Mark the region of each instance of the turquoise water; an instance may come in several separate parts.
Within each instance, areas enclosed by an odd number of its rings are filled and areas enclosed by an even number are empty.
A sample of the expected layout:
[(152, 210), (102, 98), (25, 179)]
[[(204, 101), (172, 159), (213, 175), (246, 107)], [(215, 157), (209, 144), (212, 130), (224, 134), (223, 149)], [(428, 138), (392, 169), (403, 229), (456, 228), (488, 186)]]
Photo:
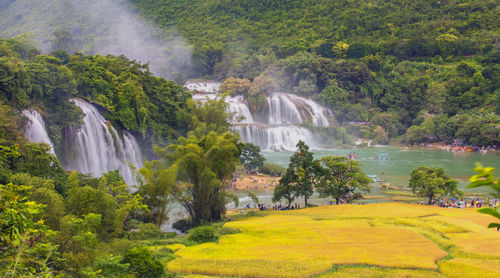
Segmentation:
[[(373, 147), (373, 148), (313, 150), (316, 159), (329, 155), (346, 156), (352, 151), (356, 153), (356, 159), (361, 162), (363, 171), (368, 175), (376, 175), (386, 183), (388, 183), (392, 186), (403, 187), (407, 186), (410, 174), (412, 170), (420, 166), (427, 166), (444, 168), (446, 172), (459, 181), (459, 188), (467, 192), (487, 193), (489, 191), (485, 188), (473, 189), (466, 189), (468, 182), (468, 178), (475, 173), (473, 170), (476, 162), (480, 162), (485, 166), (491, 166), (496, 168), (496, 176), (500, 176), (500, 153), (485, 153), (472, 152), (468, 153), (460, 152), (451, 152), (433, 149), (418, 148), (406, 150), (402, 150), (398, 147), (390, 146)], [(288, 167), (289, 159), (293, 152), (263, 152), (263, 154), (269, 162), (275, 163), (285, 167)], [(389, 160), (381, 160), (374, 158), (381, 153), (388, 153)]]

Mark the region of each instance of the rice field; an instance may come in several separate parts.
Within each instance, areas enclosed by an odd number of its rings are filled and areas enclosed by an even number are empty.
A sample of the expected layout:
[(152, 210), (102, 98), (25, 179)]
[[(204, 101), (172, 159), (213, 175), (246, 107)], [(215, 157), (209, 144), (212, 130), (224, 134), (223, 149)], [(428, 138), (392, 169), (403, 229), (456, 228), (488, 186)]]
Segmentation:
[(171, 246), (178, 257), (167, 264), (168, 270), (176, 273), (215, 276), (260, 277), (460, 277), (500, 277), (500, 233), (493, 229), (486, 229), (487, 223), (494, 221), (493, 217), (476, 212), (475, 209), (456, 209), (392, 203), (328, 206), (292, 211), (259, 212), (256, 216), (242, 218), (237, 221), (228, 222), (223, 226), (239, 230), (239, 233), (222, 236), (217, 243), (206, 243), (187, 247)]

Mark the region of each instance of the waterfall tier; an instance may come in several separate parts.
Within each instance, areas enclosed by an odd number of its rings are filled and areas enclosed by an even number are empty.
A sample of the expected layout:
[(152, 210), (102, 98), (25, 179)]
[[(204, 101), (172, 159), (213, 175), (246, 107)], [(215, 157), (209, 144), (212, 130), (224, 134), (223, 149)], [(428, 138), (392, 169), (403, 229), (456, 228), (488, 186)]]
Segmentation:
[(221, 84), (220, 82), (212, 81), (189, 81), (183, 86), (185, 87), (192, 91), (196, 91), (210, 93), (214, 93), (218, 92)]
[(292, 125), (269, 126), (265, 125), (236, 125), (232, 128), (239, 133), (242, 141), (251, 143), (257, 145), (262, 149), (268, 151), (292, 151), (296, 150), (296, 144), (300, 139), (310, 145), (311, 148), (316, 148), (316, 142), (311, 131), (308, 129), (303, 127)]
[(54, 148), (52, 141), (51, 141), (46, 128), (45, 123), (42, 117), (38, 111), (29, 109), (31, 110), (24, 110), (23, 115), (27, 117), (28, 121), (24, 134), (27, 139), (32, 142), (37, 143), (45, 143), (51, 147), (50, 152), (51, 154), (55, 155)]
[(124, 130), (122, 138), (115, 129), (104, 118), (93, 105), (77, 98), (72, 101), (84, 111), (83, 125), (79, 128), (68, 128), (65, 134), (64, 142), (65, 156), (62, 160), (65, 168), (71, 170), (76, 170), (83, 173), (98, 177), (107, 172), (118, 169), (127, 184), (131, 185), (136, 183), (135, 177), (127, 162), (129, 162), (136, 168), (142, 167), (143, 163), (142, 156), (139, 145), (133, 135)]
[[(264, 150), (272, 150), (277, 151), (288, 150), (292, 151), (296, 149), (296, 145), (299, 140), (304, 141), (313, 148), (317, 148), (318, 143), (310, 130), (300, 125), (308, 123), (316, 127), (327, 127), (330, 125), (328, 117), (332, 115), (331, 111), (312, 100), (296, 95), (284, 93), (271, 93), (267, 98), (267, 114), (263, 117), (251, 113), (246, 99), (241, 95), (233, 97), (228, 96), (224, 99), (228, 104), (227, 111), (235, 115), (237, 119), (232, 119), (233, 129), (239, 133), (243, 142), (252, 143), (259, 146)], [(206, 90), (205, 93), (194, 94), (193, 99), (199, 101), (204, 101), (207, 99), (215, 99), (218, 94)]]

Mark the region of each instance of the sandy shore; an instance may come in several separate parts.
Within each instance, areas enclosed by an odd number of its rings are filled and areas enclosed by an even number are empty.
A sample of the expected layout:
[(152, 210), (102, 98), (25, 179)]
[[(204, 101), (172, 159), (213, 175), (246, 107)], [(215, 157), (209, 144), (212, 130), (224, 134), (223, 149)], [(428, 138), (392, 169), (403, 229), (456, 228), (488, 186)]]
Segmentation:
[(232, 189), (239, 190), (265, 190), (263, 191), (270, 190), (274, 190), (275, 186), (279, 183), (280, 177), (273, 177), (266, 175), (261, 174), (257, 175), (248, 175), (244, 173), (239, 175), (236, 181), (232, 183)]

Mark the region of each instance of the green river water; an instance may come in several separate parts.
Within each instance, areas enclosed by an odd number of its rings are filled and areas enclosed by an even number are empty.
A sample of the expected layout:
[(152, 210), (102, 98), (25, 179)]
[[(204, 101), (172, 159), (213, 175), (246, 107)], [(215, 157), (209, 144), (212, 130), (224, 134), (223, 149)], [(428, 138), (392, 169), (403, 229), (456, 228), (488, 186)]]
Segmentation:
[[(351, 151), (356, 153), (356, 160), (361, 161), (363, 171), (368, 175), (377, 175), (383, 182), (377, 184), (373, 184), (371, 192), (364, 195), (385, 195), (384, 191), (379, 184), (386, 183), (393, 187), (403, 188), (407, 187), (410, 174), (412, 170), (420, 166), (427, 166), (444, 168), (444, 170), (459, 182), (459, 188), (466, 193), (481, 193), (486, 194), (490, 191), (486, 188), (467, 189), (468, 182), (468, 178), (475, 173), (473, 170), (476, 162), (480, 162), (485, 166), (491, 166), (496, 168), (496, 176), (500, 175), (500, 153), (456, 152), (443, 151), (437, 149), (415, 148), (411, 148), (407, 150), (402, 150), (398, 147), (394, 146), (379, 146), (381, 147), (361, 148), (343, 148), (323, 150), (313, 150), (316, 159), (328, 155), (347, 156)], [(289, 162), (289, 159), (293, 152), (262, 152), (267, 161), (287, 167)], [(271, 201), (272, 191), (265, 192), (256, 192), (262, 203), (269, 204)], [(317, 195), (312, 198), (312, 202), (318, 204), (324, 204), (329, 202), (329, 199), (320, 199)], [(386, 153), (390, 159), (387, 160), (375, 159), (380, 153)], [(365, 201), (372, 202), (384, 201), (375, 199)], [(240, 206), (251, 200), (242, 200)]]

